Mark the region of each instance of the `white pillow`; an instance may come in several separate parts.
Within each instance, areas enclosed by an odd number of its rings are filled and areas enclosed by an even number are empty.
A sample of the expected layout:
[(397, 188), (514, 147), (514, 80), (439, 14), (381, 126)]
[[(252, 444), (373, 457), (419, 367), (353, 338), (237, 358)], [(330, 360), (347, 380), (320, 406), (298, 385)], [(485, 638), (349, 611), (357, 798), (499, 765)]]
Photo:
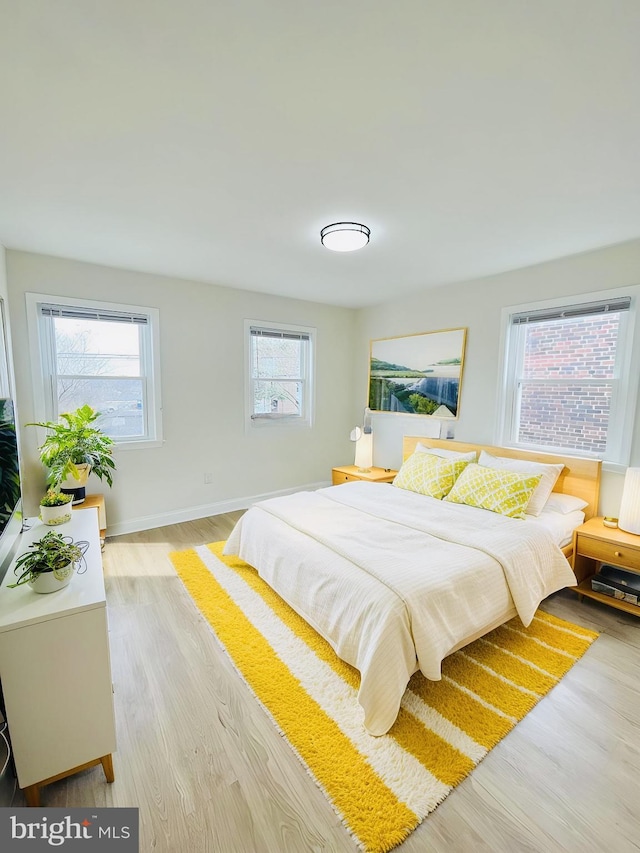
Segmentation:
[(588, 502), (578, 497), (570, 495), (552, 492), (544, 506), (543, 511), (556, 512), (554, 513), (567, 514), (577, 510), (581, 510), (588, 506)]
[(477, 455), (475, 451), (467, 453), (463, 453), (440, 448), (430, 447), (419, 442), (416, 446), (415, 452), (425, 452), (438, 457), (452, 460), (461, 461), (476, 462)]
[(548, 464), (510, 458), (493, 456), (485, 451), (481, 451), (478, 462), (481, 466), (524, 474), (541, 474), (542, 478), (535, 490), (526, 509), (526, 513), (530, 515), (539, 516), (552, 492), (554, 486), (564, 467), (564, 464)]

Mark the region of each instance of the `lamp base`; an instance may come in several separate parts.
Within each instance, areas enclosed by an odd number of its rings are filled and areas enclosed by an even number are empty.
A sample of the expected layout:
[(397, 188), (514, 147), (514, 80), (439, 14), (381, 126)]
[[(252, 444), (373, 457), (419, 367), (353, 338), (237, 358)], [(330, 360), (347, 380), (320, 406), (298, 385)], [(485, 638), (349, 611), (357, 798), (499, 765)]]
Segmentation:
[(626, 532), (635, 535), (640, 535), (640, 524), (636, 523), (629, 523), (625, 522), (621, 523), (619, 521), (617, 527), (624, 532)]
[(371, 473), (371, 468), (369, 467), (359, 467), (358, 469), (358, 473)]

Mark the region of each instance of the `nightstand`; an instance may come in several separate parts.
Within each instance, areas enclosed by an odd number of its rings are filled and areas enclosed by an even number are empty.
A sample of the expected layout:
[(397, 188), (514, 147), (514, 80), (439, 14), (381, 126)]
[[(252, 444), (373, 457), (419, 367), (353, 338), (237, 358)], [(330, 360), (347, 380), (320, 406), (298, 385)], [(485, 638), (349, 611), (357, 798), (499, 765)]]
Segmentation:
[(97, 509), (98, 524), (100, 536), (101, 549), (104, 549), (107, 525), (106, 518), (106, 514), (105, 499), (103, 495), (99, 494), (87, 495), (83, 503), (74, 505), (73, 510)]
[(594, 517), (575, 530), (573, 544), (573, 569), (579, 585), (573, 590), (580, 596), (586, 596), (609, 606), (640, 616), (640, 606), (616, 599), (591, 589), (591, 579), (597, 572), (602, 562), (640, 574), (640, 536), (628, 533), (617, 528), (608, 528), (604, 526), (602, 517)]
[(332, 468), (332, 484), (335, 485), (351, 481), (368, 481), (378, 483), (391, 483), (397, 474), (397, 470), (373, 467), (367, 472), (362, 472), (354, 465), (346, 465)]

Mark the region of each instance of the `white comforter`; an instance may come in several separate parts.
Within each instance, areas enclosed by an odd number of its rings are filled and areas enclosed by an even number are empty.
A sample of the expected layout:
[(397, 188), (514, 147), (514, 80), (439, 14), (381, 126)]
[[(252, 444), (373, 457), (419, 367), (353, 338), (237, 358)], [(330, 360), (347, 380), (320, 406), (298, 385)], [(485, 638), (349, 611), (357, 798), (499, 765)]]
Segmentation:
[(332, 645), (338, 655), (362, 673), (358, 699), (365, 712), (364, 725), (373, 734), (384, 734), (394, 723), (408, 679), (418, 667), (428, 679), (440, 679), (440, 663), (449, 653), (496, 626), (515, 610), (527, 626), (541, 600), (556, 590), (576, 583), (565, 557), (546, 532), (533, 525), (482, 510), (436, 500), (389, 486), (355, 482), (264, 501), (251, 508), (239, 521), (226, 544), (225, 553), (236, 554), (258, 570), (259, 574)]

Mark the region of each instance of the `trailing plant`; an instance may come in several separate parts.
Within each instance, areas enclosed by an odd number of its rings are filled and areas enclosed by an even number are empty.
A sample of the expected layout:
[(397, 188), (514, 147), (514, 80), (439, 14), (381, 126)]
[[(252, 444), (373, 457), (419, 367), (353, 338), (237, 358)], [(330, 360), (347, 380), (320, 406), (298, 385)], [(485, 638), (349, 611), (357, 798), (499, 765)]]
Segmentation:
[(60, 422), (39, 422), (26, 425), (43, 427), (50, 432), (39, 449), (41, 462), (50, 470), (47, 481), (55, 490), (59, 490), (61, 483), (69, 476), (79, 480), (78, 465), (87, 464), (99, 479), (103, 479), (112, 487), (112, 473), (116, 467), (112, 455), (114, 440), (93, 424), (101, 414), (85, 404), (74, 412), (60, 414)]
[(73, 495), (69, 493), (64, 493), (57, 491), (54, 489), (49, 489), (41, 499), (40, 502), (40, 506), (51, 507), (63, 506), (71, 502)]
[(82, 561), (90, 543), (83, 540), (75, 541), (70, 537), (50, 531), (38, 541), (31, 543), (28, 550), (17, 559), (14, 568), (17, 579), (15, 583), (6, 585), (11, 589), (33, 581), (40, 575), (46, 573), (51, 573), (55, 574), (64, 570), (71, 562), (75, 565)]

